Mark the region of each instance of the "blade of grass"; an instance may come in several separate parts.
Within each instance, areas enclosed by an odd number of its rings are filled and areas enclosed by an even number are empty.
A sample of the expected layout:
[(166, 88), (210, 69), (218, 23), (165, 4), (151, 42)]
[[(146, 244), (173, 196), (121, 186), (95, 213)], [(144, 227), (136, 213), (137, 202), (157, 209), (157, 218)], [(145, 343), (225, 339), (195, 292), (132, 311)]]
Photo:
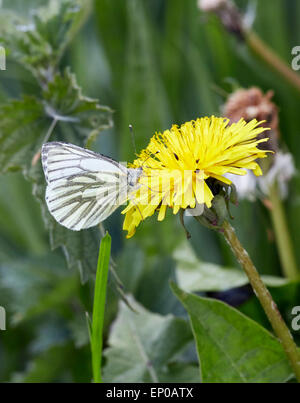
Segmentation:
[(107, 233), (102, 239), (100, 245), (96, 277), (94, 296), (93, 313), (92, 322), (91, 341), (92, 361), (93, 379), (95, 383), (102, 383), (101, 368), (102, 354), (103, 334), (102, 336), (105, 308), (106, 292), (111, 246), (111, 236)]

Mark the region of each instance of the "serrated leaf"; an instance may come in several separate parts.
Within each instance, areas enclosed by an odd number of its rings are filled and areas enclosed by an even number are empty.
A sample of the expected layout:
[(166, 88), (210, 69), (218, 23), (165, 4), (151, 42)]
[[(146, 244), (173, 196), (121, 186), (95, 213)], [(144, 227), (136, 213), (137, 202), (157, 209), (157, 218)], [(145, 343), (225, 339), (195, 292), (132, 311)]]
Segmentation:
[(86, 142), (90, 143), (102, 130), (112, 125), (111, 110), (107, 107), (100, 105), (97, 100), (89, 98), (83, 95), (74, 75), (67, 68), (63, 75), (57, 74), (44, 90), (42, 99), (26, 96), (20, 100), (14, 100), (0, 106), (0, 172), (21, 169), (33, 185), (33, 193), (42, 205), (44, 221), (50, 233), (50, 241), (52, 249), (62, 246), (70, 268), (78, 268), (81, 274), (82, 281), (86, 281), (91, 273), (95, 273), (97, 261), (97, 254), (99, 235), (97, 230), (88, 230), (75, 233), (59, 225), (49, 214), (44, 199), (46, 182), (42, 170), (40, 161), (33, 167), (31, 162), (45, 140), (45, 136), (55, 118), (58, 122), (49, 139), (70, 142), (84, 147)]
[(0, 106), (0, 171), (5, 172), (9, 170), (15, 170), (23, 168), (29, 164), (35, 152), (36, 152), (42, 141), (47, 120), (42, 103), (36, 98), (32, 96), (25, 96), (20, 100), (12, 100)]
[[(67, 0), (59, 1), (52, 0), (47, 7), (40, 8), (31, 13), (32, 18), (26, 21), (13, 14), (7, 13), (8, 23), (1, 28), (1, 39), (11, 56), (26, 68), (31, 71), (36, 78), (41, 82), (46, 82), (52, 79), (59, 61), (74, 32), (85, 18), (91, 4), (90, 0), (85, 1), (81, 0)], [(11, 26), (14, 26), (14, 31)]]
[(54, 119), (61, 122), (60, 133), (52, 133), (51, 140), (69, 141), (82, 146), (100, 133), (100, 131), (112, 126), (111, 112), (110, 108), (100, 105), (97, 100), (89, 98), (83, 95), (74, 75), (67, 68), (63, 75), (57, 74), (44, 90), (42, 100), (32, 96), (25, 96), (19, 100), (12, 100), (0, 106), (0, 172), (25, 168), (29, 169), (33, 157), (40, 147), (50, 126)]
[(59, 247), (62, 247), (68, 266), (71, 269), (79, 270), (82, 282), (84, 283), (96, 272), (98, 248), (100, 237), (100, 232), (97, 227), (77, 232), (68, 229), (62, 226), (54, 220), (55, 219), (51, 216), (45, 203), (45, 191), (46, 185), (44, 175), (40, 166), (36, 166), (30, 168), (26, 173), (27, 178), (32, 182), (33, 188), (33, 193), (41, 205), (44, 222), (49, 232), (49, 237), (51, 249), (53, 250)]
[(209, 299), (186, 293), (173, 284), (172, 288), (174, 293), (186, 309), (189, 315), (197, 347), (203, 383), (242, 383), (285, 382), (292, 378), (292, 371), (279, 341), (266, 330), (258, 324), (231, 307), (217, 300)]
[[(186, 291), (222, 291), (237, 287), (239, 287), (249, 283), (248, 279), (243, 271), (235, 268), (225, 267), (212, 263), (204, 262), (199, 260), (192, 248), (186, 240), (175, 250), (173, 256), (176, 262), (176, 276), (179, 286)], [(262, 278), (266, 285), (275, 287), (283, 285), (287, 283), (287, 280), (279, 277), (264, 275)]]
[(100, 105), (97, 99), (93, 99), (83, 95), (81, 89), (77, 84), (75, 75), (71, 73), (68, 67), (62, 75), (56, 74), (53, 81), (49, 82), (48, 86), (43, 92), (43, 101), (47, 115), (63, 123), (71, 123), (76, 130), (80, 135), (81, 138), (76, 141), (82, 141), (90, 146), (92, 142), (101, 130), (107, 129), (112, 126), (112, 111), (109, 107)]
[[(138, 313), (131, 311), (123, 302), (121, 302), (118, 316), (112, 328), (108, 342), (109, 347), (103, 352), (106, 359), (106, 364), (103, 370), (103, 374), (104, 382), (159, 382), (168, 380), (172, 382), (172, 374), (176, 370), (170, 366), (175, 357), (178, 356), (191, 340), (191, 332), (185, 320), (170, 315), (164, 316), (154, 314), (146, 310), (130, 297), (130, 303)], [(176, 372), (176, 382), (182, 382), (186, 378), (184, 370), (180, 373)], [(186, 364), (186, 368), (194, 374), (193, 370), (190, 368), (191, 364)], [(190, 381), (198, 382), (194, 376)]]
[(52, 249), (54, 249), (61, 246), (65, 255), (69, 268), (79, 270), (82, 282), (85, 283), (96, 272), (97, 250), (100, 238), (99, 232), (97, 228), (77, 232), (71, 231), (63, 227), (52, 219), (52, 225), (49, 229), (50, 233), (50, 241)]

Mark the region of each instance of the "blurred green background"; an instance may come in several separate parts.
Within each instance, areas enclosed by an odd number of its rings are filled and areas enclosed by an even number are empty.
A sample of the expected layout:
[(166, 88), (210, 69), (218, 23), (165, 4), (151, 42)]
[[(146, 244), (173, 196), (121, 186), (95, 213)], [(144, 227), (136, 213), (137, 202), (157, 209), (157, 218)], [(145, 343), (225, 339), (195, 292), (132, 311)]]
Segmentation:
[[(263, 91), (274, 90), (274, 100), (279, 107), (281, 140), (293, 155), (298, 168), (300, 159), (300, 131), (299, 118), (300, 94), (250, 52), (246, 45), (225, 31), (217, 18), (203, 14), (198, 10), (196, 0), (95, 0), (85, 23), (73, 39), (62, 59), (61, 67), (69, 65), (85, 95), (99, 99), (100, 103), (113, 109), (113, 127), (102, 132), (93, 145), (93, 149), (121, 161), (131, 161), (135, 158), (128, 125), (133, 125), (137, 150), (144, 148), (154, 133), (195, 118), (212, 114), (219, 115), (226, 96), (237, 85), (244, 87), (259, 86)], [(92, 274), (83, 285), (75, 266), (79, 266), (81, 249), (72, 269), (68, 269), (62, 249), (49, 250), (49, 234), (44, 225), (40, 206), (32, 194), (32, 186), (19, 171), (0, 175), (0, 304), (7, 310), (7, 331), (0, 331), (0, 381), (48, 381), (90, 382), (91, 377), (90, 353), (85, 312), (91, 312), (94, 278)], [(126, 293), (130, 293), (148, 310), (163, 315), (171, 313), (184, 318), (185, 312), (169, 289), (169, 280), (174, 279), (178, 268), (177, 252), (186, 246), (185, 235), (177, 216), (170, 215), (160, 224), (153, 216), (141, 225), (132, 239), (126, 240), (122, 228), (122, 218), (118, 209), (104, 224), (112, 236), (113, 255)], [(242, 10), (247, 11), (256, 4), (255, 31), (290, 65), (292, 48), (300, 43), (300, 2), (296, 0), (241, 1), (235, 1)], [(261, 274), (283, 276), (274, 238), (270, 234), (272, 227), (269, 213), (260, 201), (253, 203), (242, 201), (238, 208), (233, 208), (234, 224), (241, 239)], [(239, 268), (221, 236), (203, 228), (190, 219), (186, 224), (192, 235), (190, 245), (199, 262), (208, 262), (223, 267)], [(6, 71), (0, 71), (0, 103), (25, 94), (37, 95), (39, 90), (32, 75), (8, 56)], [(266, 322), (247, 285), (229, 292), (216, 279), (216, 286), (207, 291), (222, 292), (210, 295), (225, 299), (268, 327)], [(300, 181), (297, 174), (290, 184), (289, 196), (284, 204), (291, 236), (299, 263)], [(299, 302), (300, 291), (297, 283), (274, 288), (273, 292), (281, 309), (288, 317), (291, 307)], [(30, 20), (36, 8), (49, 2), (39, 0), (3, 0), (0, 14), (7, 8)], [(120, 295), (114, 278), (109, 279), (105, 334), (109, 337), (109, 326), (117, 314)], [(191, 363), (196, 362), (195, 350), (192, 346), (182, 359)], [(98, 251), (98, 237), (90, 246), (95, 255)], [(182, 253), (188, 257), (192, 250), (184, 249)]]

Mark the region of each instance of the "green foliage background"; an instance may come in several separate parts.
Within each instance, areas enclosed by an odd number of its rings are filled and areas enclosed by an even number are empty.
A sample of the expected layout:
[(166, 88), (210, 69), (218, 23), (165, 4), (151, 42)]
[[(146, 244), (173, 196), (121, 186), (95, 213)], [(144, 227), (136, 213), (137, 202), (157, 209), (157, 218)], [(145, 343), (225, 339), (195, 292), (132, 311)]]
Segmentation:
[[(298, 167), (300, 158), (299, 93), (253, 55), (245, 45), (228, 34), (217, 19), (203, 14), (197, 8), (196, 0), (66, 0), (62, 1), (22, 0), (4, 0), (0, 12), (0, 43), (7, 49), (7, 71), (0, 71), (0, 303), (7, 310), (7, 331), (0, 331), (0, 380), (14, 382), (90, 382), (92, 377), (90, 350), (85, 312), (91, 315), (93, 291), (100, 234), (98, 229), (73, 233), (56, 224), (47, 211), (43, 202), (45, 185), (40, 162), (32, 167), (32, 159), (39, 150), (55, 114), (68, 118), (56, 125), (50, 138), (90, 147), (120, 161), (132, 161), (135, 155), (127, 125), (133, 124), (137, 150), (144, 148), (154, 132), (204, 115), (219, 114), (225, 99), (223, 93), (230, 93), (236, 84), (243, 87), (258, 86), (265, 91), (273, 88), (280, 111), (281, 140), (293, 155)], [(262, 328), (270, 328), (229, 249), (221, 237), (190, 220), (186, 224), (193, 237), (188, 245), (178, 219), (171, 214), (161, 224), (153, 217), (144, 222), (132, 239), (126, 240), (122, 229), (122, 216), (117, 212), (103, 224), (112, 236), (112, 247), (116, 270), (123, 284), (123, 292), (131, 295), (126, 302), (141, 312), (137, 315), (121, 300), (122, 294), (113, 275), (109, 278), (105, 326), (104, 377), (107, 382), (190, 381), (285, 382), (293, 377), (276, 340)], [(275, 243), (268, 235), (272, 229), (269, 213), (260, 202), (244, 202), (233, 210), (234, 224), (241, 240), (263, 275), (289, 325), (291, 320), (291, 308), (300, 302), (300, 285), (296, 282), (291, 284), (284, 281)], [(300, 2), (296, 0), (258, 0), (254, 29), (287, 63), (291, 63), (291, 49), (300, 43)], [(300, 181), (297, 174), (290, 185), (290, 193), (285, 205), (289, 228), (299, 263)], [(233, 313), (227, 305), (200, 297), (188, 296), (173, 286), (173, 293), (168, 282), (175, 279), (187, 291), (200, 292), (223, 300), (238, 308)], [(255, 351), (257, 345), (262, 349), (245, 364), (239, 362), (240, 355)], [(226, 366), (225, 352), (229, 352), (230, 361), (235, 369), (223, 377)], [(204, 344), (211, 332), (218, 334), (217, 339)], [(249, 3), (241, 0), (235, 2), (245, 11)], [(252, 341), (244, 345), (242, 328)], [(223, 335), (233, 329), (231, 344)], [(293, 334), (299, 342), (299, 331)], [(145, 356), (152, 363), (150, 369)]]

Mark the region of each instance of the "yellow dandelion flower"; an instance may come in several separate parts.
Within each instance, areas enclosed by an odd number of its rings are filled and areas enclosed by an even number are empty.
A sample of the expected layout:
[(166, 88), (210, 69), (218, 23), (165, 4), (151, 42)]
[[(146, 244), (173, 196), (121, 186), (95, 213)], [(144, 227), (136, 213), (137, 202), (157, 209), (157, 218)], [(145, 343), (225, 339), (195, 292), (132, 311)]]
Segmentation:
[(267, 129), (259, 126), (261, 122), (254, 119), (247, 124), (242, 118), (238, 123), (229, 124), (229, 119), (213, 117), (202, 118), (188, 122), (180, 126), (173, 125), (171, 129), (154, 135), (146, 149), (142, 151), (132, 165), (133, 168), (142, 168), (143, 172), (139, 179), (139, 188), (131, 195), (129, 204), (122, 212), (125, 216), (123, 229), (128, 231), (127, 237), (133, 236), (137, 227), (141, 221), (158, 211), (158, 220), (162, 221), (165, 217), (167, 207), (172, 208), (175, 215), (180, 209), (195, 208), (197, 204), (204, 204), (210, 209), (214, 195), (207, 182), (210, 177), (227, 184), (231, 184), (231, 181), (222, 175), (229, 173), (243, 176), (248, 172), (243, 169), (252, 170), (256, 176), (263, 174), (256, 160), (267, 156), (267, 151), (258, 149), (259, 143), (266, 142), (267, 138), (258, 140), (257, 136)]

